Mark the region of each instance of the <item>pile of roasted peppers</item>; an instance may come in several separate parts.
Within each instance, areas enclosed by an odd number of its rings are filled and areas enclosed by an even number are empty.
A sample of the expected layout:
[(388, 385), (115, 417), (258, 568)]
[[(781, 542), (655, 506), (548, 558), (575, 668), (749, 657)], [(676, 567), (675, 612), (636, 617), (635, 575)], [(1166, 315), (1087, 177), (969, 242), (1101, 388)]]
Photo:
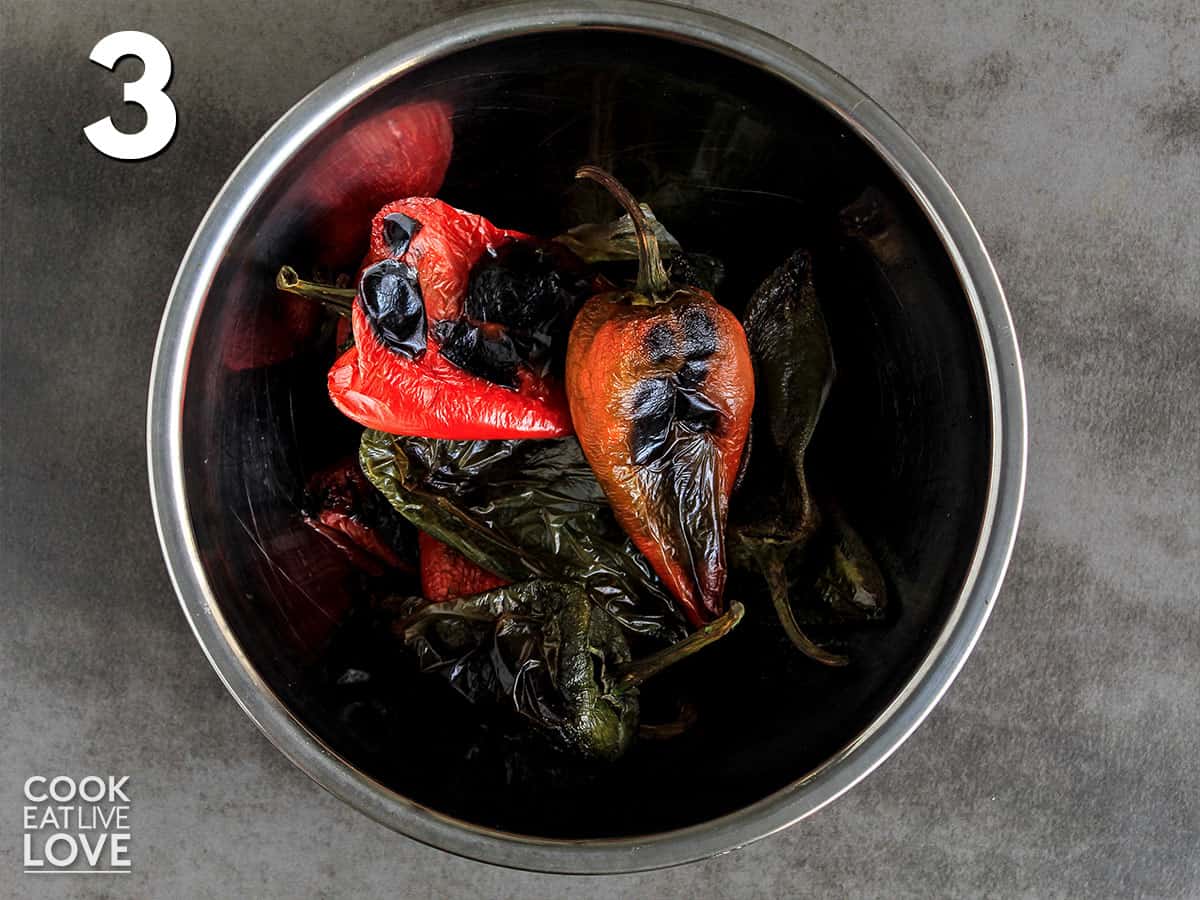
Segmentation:
[[(343, 317), (339, 355), (328, 374), (328, 394), (338, 410), (364, 427), (357, 462), (319, 474), (307, 522), (366, 573), (413, 565), (395, 543), (396, 513), (420, 529), (417, 558), (422, 596), (390, 596), (383, 603), (397, 648), (473, 702), (497, 704), (565, 750), (593, 760), (616, 760), (639, 734), (639, 684), (732, 631), (746, 611), (724, 593), (730, 566), (764, 580), (783, 629), (805, 655), (831, 666), (849, 661), (807, 637), (807, 623), (866, 622), (882, 615), (884, 582), (863, 543), (834, 510), (820, 510), (806, 477), (805, 454), (835, 374), (832, 348), (816, 297), (810, 255), (799, 249), (764, 281), (740, 320), (710, 293), (721, 266), (685, 252), (654, 216), (608, 173), (586, 165), (576, 175), (606, 188), (625, 214), (611, 222), (582, 225), (550, 241), (502, 227), (426, 195), (387, 202), (370, 220), (367, 254), (354, 278), (331, 279), (328, 266), (354, 229), (343, 222), (323, 260), (278, 272), (279, 297)], [(769, 480), (771, 504), (739, 509), (738, 485)], [(642, 736), (676, 735), (691, 719), (641, 726)]]

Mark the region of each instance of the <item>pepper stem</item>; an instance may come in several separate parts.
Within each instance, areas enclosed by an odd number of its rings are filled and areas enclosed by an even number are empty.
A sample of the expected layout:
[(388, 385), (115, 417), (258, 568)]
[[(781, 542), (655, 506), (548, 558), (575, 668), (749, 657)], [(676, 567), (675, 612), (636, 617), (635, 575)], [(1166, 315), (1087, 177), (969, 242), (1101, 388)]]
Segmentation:
[(772, 557), (764, 561), (763, 570), (778, 618), (785, 632), (796, 647), (807, 656), (815, 661), (831, 667), (843, 667), (850, 663), (849, 657), (831, 652), (821, 647), (805, 634), (796, 620), (788, 595), (786, 574), (781, 560)]
[(652, 299), (666, 292), (669, 287), (669, 279), (662, 262), (658, 242), (640, 205), (630, 192), (611, 174), (596, 166), (584, 165), (577, 170), (575, 177), (579, 179), (587, 179), (598, 183), (608, 191), (629, 216), (633, 225), (637, 242), (639, 263), (636, 291)]
[(424, 631), (440, 619), (489, 623), (496, 621), (497, 617), (485, 611), (462, 608), (452, 603), (429, 603), (404, 619), (393, 624), (392, 629), (394, 634), (407, 641)]
[(614, 674), (614, 692), (620, 693), (633, 688), (672, 665), (725, 636), (740, 622), (744, 614), (744, 606), (735, 600), (725, 614), (692, 633), (685, 639), (642, 658), (617, 667)]
[(276, 286), (280, 290), (318, 302), (328, 310), (342, 317), (350, 317), (353, 303), (357, 293), (354, 288), (343, 288), (302, 279), (294, 268), (286, 265), (280, 268), (276, 278)]

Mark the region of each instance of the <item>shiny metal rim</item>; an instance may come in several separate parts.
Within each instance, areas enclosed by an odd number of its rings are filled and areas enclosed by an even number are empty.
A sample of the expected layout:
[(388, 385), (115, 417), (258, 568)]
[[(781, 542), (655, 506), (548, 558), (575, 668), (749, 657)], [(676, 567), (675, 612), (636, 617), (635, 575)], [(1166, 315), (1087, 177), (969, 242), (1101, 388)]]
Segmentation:
[[(148, 419), (149, 476), (154, 512), (168, 570), (191, 628), (227, 689), (273, 744), (320, 785), (379, 822), (419, 841), (477, 860), (524, 869), (568, 873), (617, 873), (671, 866), (724, 853), (785, 828), (835, 800), (885, 760), (920, 724), (957, 675), (989, 616), (1012, 551), (1024, 490), (1027, 428), (1023, 379), (1017, 343), (1000, 283), (975, 227), (944, 178), (903, 129), (859, 89), (807, 54), (768, 34), (714, 14), (641, 0), (593, 3), (573, 2), (523, 2), (463, 16), (397, 41), (331, 78), (294, 106), (251, 150), (226, 183), (200, 225), (179, 268), (162, 320), (151, 376)], [(748, 807), (701, 825), (645, 837), (587, 841), (563, 841), (522, 837), (475, 826), (423, 807), (378, 784), (332, 751), (298, 721), (257, 674), (226, 623), (205, 578), (189, 522), (181, 448), (183, 397), (192, 343), (209, 286), (228, 243), (255, 198), (290, 156), (349, 104), (415, 67), (470, 45), (528, 33), (580, 28), (616, 29), (657, 35), (698, 44), (769, 71), (816, 99), (868, 142), (905, 183), (936, 229), (957, 270), (977, 323), (990, 391), (993, 440), (989, 494), (980, 538), (964, 586), (935, 645), (893, 702), (847, 748), (799, 781)]]

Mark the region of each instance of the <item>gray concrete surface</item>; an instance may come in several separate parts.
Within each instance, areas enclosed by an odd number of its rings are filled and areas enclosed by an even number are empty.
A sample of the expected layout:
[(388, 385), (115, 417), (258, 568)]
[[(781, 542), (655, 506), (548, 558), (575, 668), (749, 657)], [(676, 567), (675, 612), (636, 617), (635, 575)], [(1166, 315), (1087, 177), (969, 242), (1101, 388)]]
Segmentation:
[[(2, 508), (4, 625), (0, 632), (0, 896), (726, 897), (789, 896), (1200, 897), (1200, 581), (1200, 400), (1200, 16), (1194, 3), (864, 3), (853, 0), (706, 0), (706, 5), (781, 35), (849, 76), (905, 124), (956, 186), (996, 259), (1024, 348), (1032, 440), (1026, 515), (1005, 591), (978, 649), (938, 710), (892, 760), (836, 805), (780, 835), (723, 858), (681, 869), (631, 877), (572, 879), (515, 873), (460, 860), (388, 833), (324, 793), (269, 746), (222, 688), (187, 629), (160, 561), (144, 478), (143, 415), (150, 357), (163, 300), (189, 236), (226, 174), (264, 129), (310, 86), (391, 38), (475, 4), (467, 0), (380, 2), (143, 3), (136, 0), (4, 0), (2, 79)], [(37, 879), (20, 874), (20, 801), (23, 778), (40, 770), (132, 773), (135, 874), (127, 878)], [(109, 110), (119, 82), (85, 61), (93, 42), (125, 27), (153, 32), (173, 50), (180, 136), (157, 160), (127, 165), (103, 159), (81, 140), (80, 127)]]

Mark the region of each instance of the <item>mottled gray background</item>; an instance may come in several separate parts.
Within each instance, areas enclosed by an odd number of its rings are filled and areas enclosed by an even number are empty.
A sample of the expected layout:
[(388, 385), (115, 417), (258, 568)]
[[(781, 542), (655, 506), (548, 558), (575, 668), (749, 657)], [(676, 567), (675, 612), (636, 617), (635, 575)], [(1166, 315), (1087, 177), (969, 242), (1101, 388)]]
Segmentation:
[[(207, 204), (242, 154), (287, 107), (324, 78), (392, 38), (476, 4), (465, 0), (268, 0), (263, 3), (3, 0), (2, 150), (3, 625), (0, 629), (0, 890), (2, 895), (547, 897), (904, 896), (1200, 897), (1200, 581), (1200, 400), (1200, 20), (1195, 3), (1009, 3), (708, 0), (702, 4), (781, 35), (849, 76), (906, 125), (955, 186), (991, 249), (1006, 286), (1025, 358), (1032, 439), (1026, 513), (1006, 587), (974, 656), (931, 718), (883, 768), (832, 807), (785, 833), (715, 861), (648, 875), (574, 880), (501, 871), (420, 846), (377, 826), (323, 792), (269, 746), (222, 688), (189, 632), (165, 575), (152, 525), (144, 467), (144, 401), (155, 331), (174, 270)], [(97, 771), (133, 775), (134, 876), (38, 879), (20, 874), (20, 787), (29, 773)], [(173, 52), (179, 137), (157, 160), (128, 165), (104, 159), (82, 140), (80, 127), (114, 108), (120, 80), (85, 62), (93, 42), (110, 31), (133, 28), (155, 33)]]

